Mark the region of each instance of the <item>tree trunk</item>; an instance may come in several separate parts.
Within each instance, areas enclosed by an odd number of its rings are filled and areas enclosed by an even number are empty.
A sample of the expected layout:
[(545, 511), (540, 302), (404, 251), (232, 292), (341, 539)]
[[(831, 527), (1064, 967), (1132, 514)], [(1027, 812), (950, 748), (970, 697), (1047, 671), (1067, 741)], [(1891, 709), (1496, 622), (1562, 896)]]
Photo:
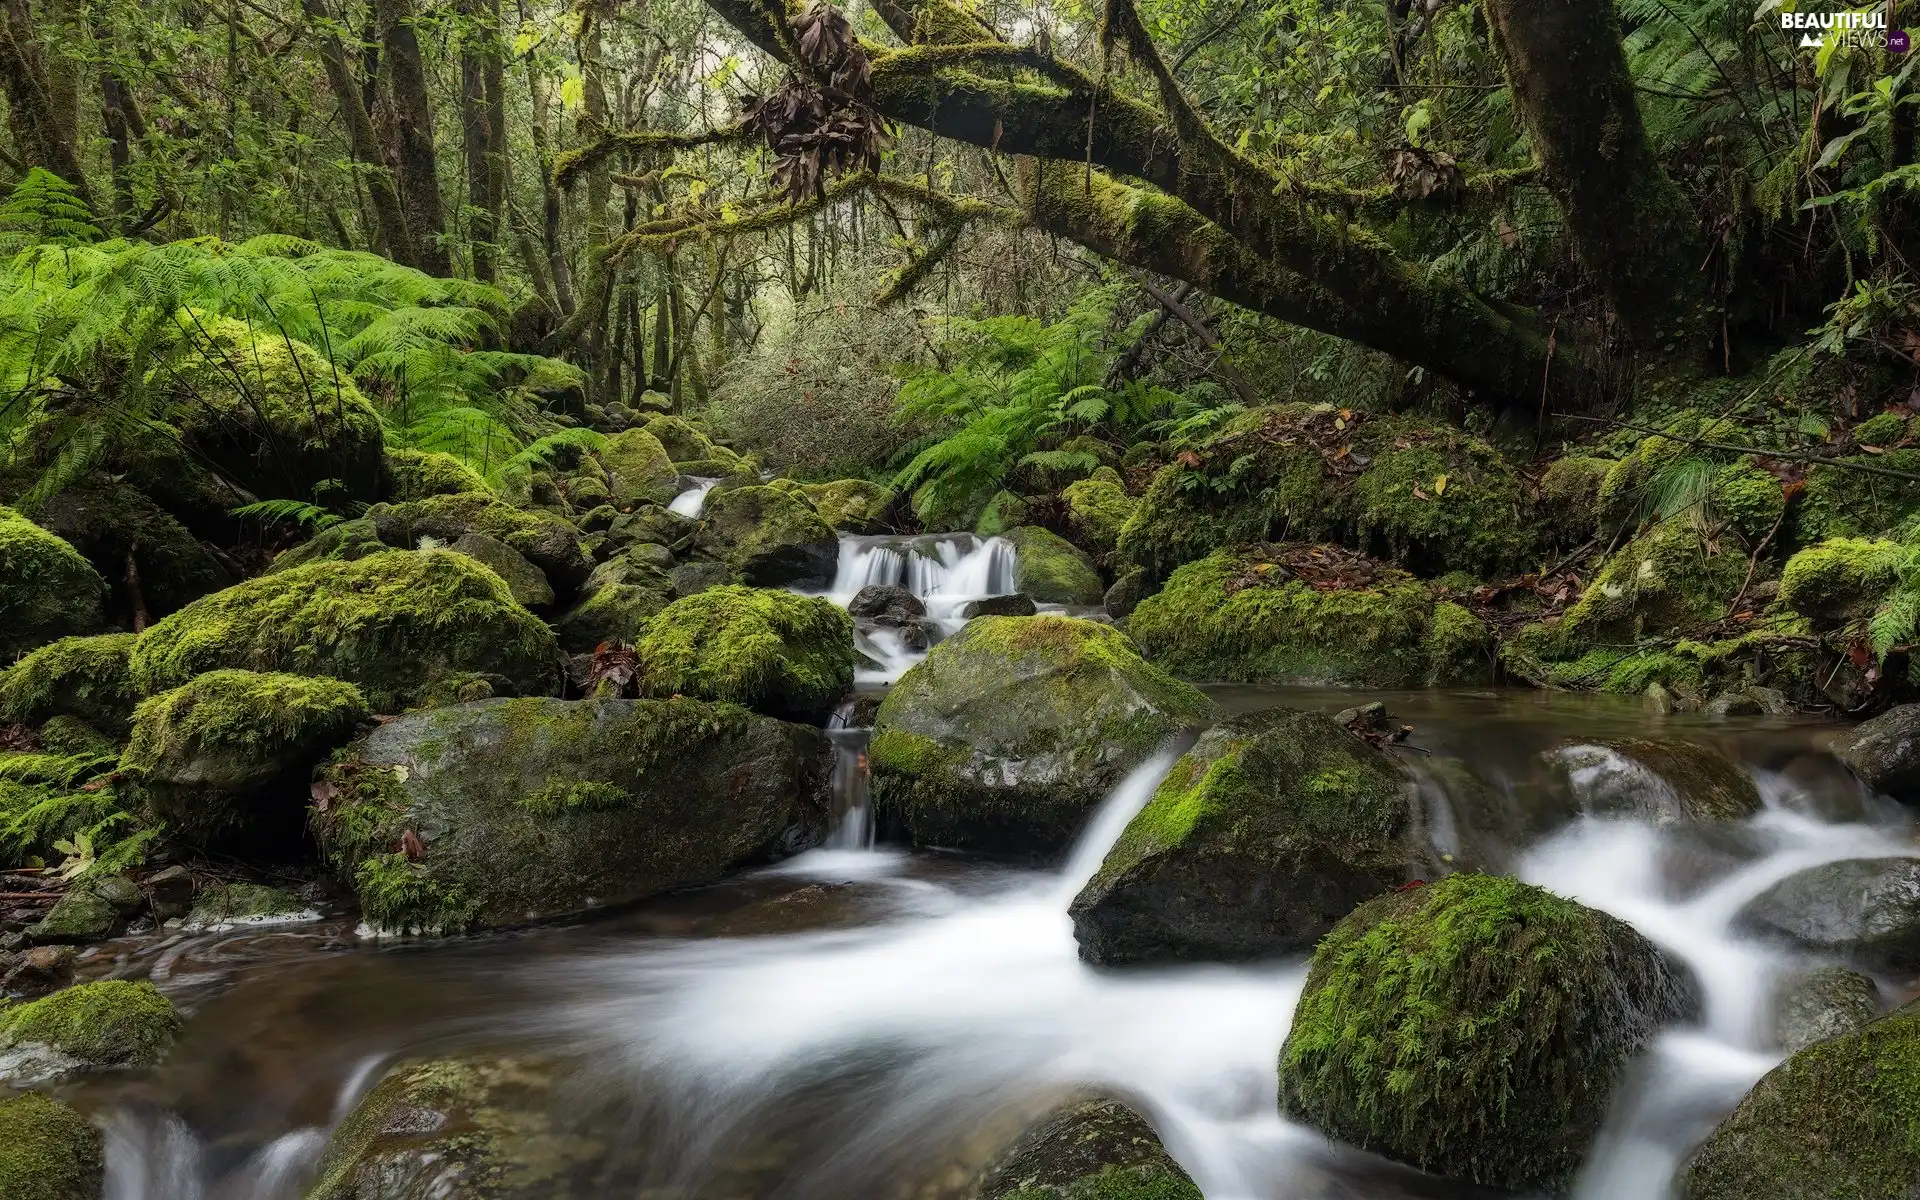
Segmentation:
[(368, 198), (379, 243), (389, 257), (404, 265), (419, 266), (413, 241), (395, 180), (381, 150), (381, 144), (339, 32), (340, 24), (328, 15), (323, 0), (303, 0), (303, 11), (309, 20), (324, 29), (319, 41), (320, 55), (330, 88), (334, 94), (353, 158), (363, 165)]
[(439, 277), (451, 274), (444, 216), (439, 189), (432, 116), (425, 71), (414, 26), (415, 15), (411, 0), (375, 0), (374, 9), (380, 33), (385, 73), (394, 121), (393, 154), (403, 202), (419, 268)]
[(0, 86), (4, 86), (8, 102), (10, 126), (18, 156), (26, 167), (42, 167), (70, 183), (91, 206), (93, 202), (80, 162), (72, 129), (60, 120), (61, 107), (55, 95), (55, 81), (45, 62), (43, 48), (34, 31), (34, 21), (25, 0), (0, 0)]
[(1489, 0), (1487, 10), (1505, 63), (1508, 85), (1548, 184), (1561, 205), (1579, 258), (1607, 294), (1618, 318), (1644, 351), (1671, 346), (1696, 356), (1705, 352), (1713, 325), (1703, 271), (1705, 248), (1696, 219), (1650, 147), (1639, 115), (1612, 0)]
[(465, 19), (461, 49), (462, 87), (462, 125), (466, 156), (467, 202), (470, 213), (470, 251), (474, 278), (491, 284), (498, 277), (496, 264), (505, 194), (505, 170), (503, 68), (498, 0), (462, 0), (461, 12)]

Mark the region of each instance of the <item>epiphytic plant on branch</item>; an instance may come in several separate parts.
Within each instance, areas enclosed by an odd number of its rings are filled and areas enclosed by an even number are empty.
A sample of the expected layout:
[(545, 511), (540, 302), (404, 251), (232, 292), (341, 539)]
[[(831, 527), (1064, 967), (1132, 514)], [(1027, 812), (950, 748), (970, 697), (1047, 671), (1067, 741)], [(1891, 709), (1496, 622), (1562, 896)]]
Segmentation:
[(822, 195), (827, 181), (853, 171), (878, 169), (882, 145), (892, 129), (874, 106), (870, 61), (845, 16), (824, 0), (816, 0), (790, 22), (794, 49), (806, 75), (789, 73), (780, 87), (768, 97), (749, 95), (743, 105), (743, 123), (763, 140), (776, 157), (774, 180), (792, 202)]

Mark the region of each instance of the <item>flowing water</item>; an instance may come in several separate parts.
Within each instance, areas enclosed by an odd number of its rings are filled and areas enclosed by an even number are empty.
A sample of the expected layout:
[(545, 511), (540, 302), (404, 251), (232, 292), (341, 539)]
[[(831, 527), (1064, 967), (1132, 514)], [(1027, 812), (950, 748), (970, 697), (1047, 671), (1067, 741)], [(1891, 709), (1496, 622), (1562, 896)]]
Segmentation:
[[(968, 602), (1015, 592), (1016, 556), (1013, 546), (1002, 538), (978, 538), (970, 533), (935, 535), (842, 537), (835, 576), (827, 595), (844, 608), (863, 587), (879, 585), (904, 587), (925, 605), (931, 642), (955, 632), (965, 623), (959, 612)], [(925, 656), (925, 648), (913, 646), (900, 629), (869, 627), (856, 631), (856, 647), (867, 661), (855, 675), (859, 685), (890, 684)]]
[[(311, 1179), (328, 1131), (393, 1061), (420, 1055), (508, 1050), (576, 1063), (566, 1118), (611, 1149), (596, 1196), (658, 1200), (850, 1200), (949, 1196), (994, 1142), (1041, 1106), (1075, 1087), (1108, 1088), (1144, 1111), (1211, 1200), (1447, 1200), (1484, 1195), (1340, 1147), (1277, 1116), (1274, 1064), (1304, 979), (1304, 962), (1099, 972), (1077, 961), (1066, 905), (1170, 764), (1175, 746), (1129, 775), (1090, 823), (1066, 867), (1048, 872), (864, 844), (859, 836), (709, 888), (671, 896), (586, 924), (422, 946), (376, 947), (355, 943), (349, 923), (109, 945), (85, 964), (92, 974), (149, 975), (193, 1014), (185, 1039), (161, 1071), (85, 1084), (72, 1094), (109, 1128), (112, 1200), (291, 1200)], [(1914, 850), (1905, 815), (1861, 792), (1819, 749), (1830, 730), (1802, 722), (1663, 720), (1600, 699), (1492, 692), (1382, 696), (1417, 732), (1399, 753), (1423, 781), (1409, 802), (1429, 833), (1467, 855), (1618, 915), (1690, 966), (1706, 993), (1702, 1022), (1665, 1032), (1626, 1085), (1580, 1185), (1579, 1200), (1657, 1200), (1684, 1151), (1780, 1057), (1765, 1036), (1768, 985), (1796, 960), (1730, 933), (1732, 914), (1767, 884), (1812, 862)], [(1712, 828), (1601, 817), (1558, 810), (1535, 756), (1565, 741), (1609, 734), (1678, 737), (1721, 747), (1758, 781), (1767, 806), (1750, 820)], [(1215, 691), (1225, 706), (1343, 707), (1363, 696), (1246, 688)], [(864, 790), (845, 779), (844, 812), (865, 811)], [(1885, 979), (1883, 1000), (1904, 1000), (1913, 981)], [(1462, 763), (1487, 786), (1463, 784)]]
[(719, 480), (715, 478), (697, 477), (687, 477), (692, 480), (692, 484), (676, 496), (668, 506), (670, 511), (684, 517), (696, 519), (702, 515), (708, 495)]

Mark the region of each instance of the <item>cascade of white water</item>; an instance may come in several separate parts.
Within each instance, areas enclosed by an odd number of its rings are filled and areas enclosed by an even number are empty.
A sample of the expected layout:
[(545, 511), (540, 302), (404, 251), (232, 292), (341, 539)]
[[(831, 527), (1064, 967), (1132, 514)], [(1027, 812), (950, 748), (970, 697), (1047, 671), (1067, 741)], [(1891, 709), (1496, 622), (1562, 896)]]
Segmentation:
[(702, 515), (708, 494), (719, 480), (702, 477), (692, 477), (694, 481), (692, 486), (683, 491), (673, 499), (669, 505), (669, 510), (675, 514), (690, 518), (697, 518)]

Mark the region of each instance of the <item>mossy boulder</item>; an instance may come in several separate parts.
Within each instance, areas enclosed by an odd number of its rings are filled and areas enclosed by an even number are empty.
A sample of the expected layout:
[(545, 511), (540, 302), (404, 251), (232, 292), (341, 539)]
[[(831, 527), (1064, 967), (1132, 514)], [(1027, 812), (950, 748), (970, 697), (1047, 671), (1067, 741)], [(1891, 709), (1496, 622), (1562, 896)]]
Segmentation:
[(612, 436), (596, 455), (607, 476), (606, 499), (617, 507), (624, 508), (647, 502), (664, 504), (671, 500), (678, 490), (678, 473), (668, 452), (651, 433), (640, 429), (630, 429)]
[[(1920, 800), (1920, 705), (1901, 705), (1859, 725), (1841, 736), (1833, 746), (1833, 751), (1855, 776), (1875, 791), (1905, 801)], [(0, 675), (0, 699), (7, 695), (6, 677)]]
[(137, 687), (147, 695), (180, 686), (199, 674), (225, 668), (335, 677), (357, 685), (376, 712), (398, 712), (442, 675), (483, 673), (524, 694), (547, 693), (555, 683), (557, 647), (550, 630), (514, 601), (499, 577), (467, 557), (446, 552), (389, 551), (351, 562), (323, 562), (253, 579), (197, 601), (149, 628), (135, 644), (130, 667)]
[(136, 635), (122, 633), (64, 638), (34, 651), (0, 673), (0, 716), (10, 721), (38, 724), (61, 715), (72, 716), (108, 732), (123, 733), (139, 696), (131, 678), (129, 660)]
[(147, 981), (109, 980), (78, 985), (0, 1012), (0, 1068), (15, 1079), (28, 1072), (39, 1080), (89, 1070), (150, 1067), (160, 1061), (179, 1033), (183, 1021), (171, 1002)]
[(1542, 755), (1552, 789), (1570, 800), (1570, 809), (1597, 815), (1634, 818), (1664, 825), (1686, 822), (1742, 820), (1759, 812), (1764, 804), (1755, 782), (1737, 763), (1712, 746), (1681, 739), (1604, 738), (1570, 741)]
[[(1855, 470), (1843, 465), (1813, 464), (1808, 468), (1792, 521), (1795, 540), (1802, 545), (1829, 538), (1871, 538), (1898, 530), (1920, 507), (1920, 482)], [(1892, 449), (1883, 454), (1842, 457), (1841, 462), (1920, 475), (1920, 448)]]
[(1457, 604), (1436, 601), (1432, 588), (1395, 569), (1365, 563), (1360, 571), (1331, 574), (1332, 585), (1322, 588), (1306, 574), (1316, 556), (1338, 562), (1338, 551), (1301, 547), (1254, 547), (1220, 552), (1177, 569), (1161, 591), (1140, 601), (1128, 619), (1128, 630), (1151, 660), (1188, 679), (1393, 687), (1479, 683), (1492, 678), (1492, 636), (1483, 623)]
[(1099, 605), (1104, 595), (1105, 586), (1093, 562), (1085, 552), (1048, 530), (1035, 526), (1021, 526), (1008, 530), (1003, 536), (1015, 549), (1014, 590), (1030, 596), (1037, 602), (1079, 606)]
[(1283, 1112), (1335, 1138), (1448, 1178), (1494, 1187), (1565, 1195), (1597, 1134), (1622, 1075), (1664, 1025), (1691, 1015), (1697, 1004), (1680, 972), (1646, 939), (1617, 919), (1514, 879), (1463, 874), (1368, 902), (1339, 923), (1318, 946), (1280, 1058), (1280, 1102)]
[(128, 916), (139, 908), (141, 899), (138, 889), (124, 876), (93, 874), (81, 879), (68, 889), (41, 920), (28, 928), (28, 937), (39, 943), (77, 943), (103, 940), (119, 932)]
[(489, 568), (506, 583), (510, 594), (516, 602), (530, 609), (544, 609), (553, 604), (556, 595), (545, 575), (521, 554), (505, 543), (484, 533), (469, 531), (447, 547), (454, 552), (463, 554)]
[(385, 454), (385, 483), (381, 498), (396, 503), (403, 503), (440, 495), (489, 494), (492, 490), (483, 478), (459, 459), (447, 453), (404, 448), (389, 448)]
[(1736, 926), (1746, 933), (1784, 942), (1797, 948), (1839, 958), (1871, 970), (1908, 974), (1920, 969), (1920, 857), (1889, 857), (1841, 860), (1804, 869), (1776, 883), (1744, 906), (1736, 917)]
[(1597, 535), (1599, 526), (1599, 494), (1604, 479), (1614, 464), (1614, 460), (1580, 455), (1568, 455), (1553, 462), (1541, 478), (1540, 489), (1541, 517), (1557, 543), (1570, 549)]
[(36, 522), (74, 546), (109, 584), (109, 606), (120, 619), (132, 618), (136, 597), (128, 585), (128, 564), (131, 559), (138, 582), (138, 606), (151, 618), (162, 617), (196, 598), (235, 582), (227, 568), (179, 521), (125, 481), (97, 471), (86, 474), (41, 504), (33, 513)]
[(595, 1169), (603, 1169), (608, 1147), (575, 1131), (567, 1119), (573, 1104), (562, 1085), (567, 1074), (553, 1063), (535, 1058), (473, 1057), (404, 1062), (390, 1069), (333, 1132), (308, 1200), (409, 1200), (414, 1197), (458, 1197), (462, 1200), (585, 1200), (605, 1193)]
[(1788, 560), (1781, 581), (1779, 599), (1786, 608), (1829, 628), (1848, 621), (1869, 618), (1896, 582), (1898, 568), (1913, 552), (1898, 542), (1879, 539), (1833, 538), (1799, 551)]
[(106, 585), (98, 573), (76, 549), (60, 538), (38, 526), (10, 508), (0, 507), (0, 661), (63, 636), (93, 632), (101, 625)]
[(104, 1184), (104, 1149), (101, 1134), (76, 1109), (31, 1091), (0, 1102), (0, 1194), (11, 1200), (100, 1200)]
[(904, 827), (916, 843), (1022, 855), (1052, 855), (1064, 850), (1101, 798), (1175, 734), (1208, 723), (1213, 707), (1200, 693), (1142, 659), (1128, 637), (1108, 626), (1062, 616), (978, 617), (935, 647), (895, 685), (880, 707), (870, 751), (876, 812)]
[(1683, 521), (1673, 520), (1661, 524), (1623, 547), (1607, 560), (1595, 579), (1561, 621), (1565, 635), (1588, 641), (1631, 642), (1645, 636), (1688, 630), (1719, 618), (1747, 575), (1748, 556), (1705, 544), (1697, 531)]
[(766, 485), (714, 490), (708, 497), (694, 546), (699, 553), (730, 568), (743, 582), (754, 586), (825, 585), (832, 580), (838, 556), (838, 536), (803, 497)]
[(367, 503), (378, 499), (384, 463), (384, 439), (379, 415), (351, 379), (312, 347), (271, 328), (204, 314), (196, 318), (186, 351), (149, 375), (148, 385), (166, 397), (167, 414), (192, 449), (260, 496), (313, 499), (319, 486), (329, 483), (342, 497)]
[(687, 699), (566, 701), (523, 699), (485, 701), (417, 712), (387, 723), (341, 754), (318, 787), (316, 826), (323, 849), (342, 879), (351, 881), (366, 919), (381, 929), (438, 932), (518, 924), (712, 881), (735, 866), (808, 845), (822, 833), (828, 748), (819, 731), (752, 714), (739, 706)]
[(839, 532), (858, 535), (881, 533), (886, 528), (887, 518), (896, 498), (892, 490), (867, 480), (845, 479), (831, 482), (803, 485), (801, 490), (823, 521)]
[[(972, 522), (971, 529), (976, 536), (984, 538), (1001, 536), (1027, 522), (1028, 506), (1025, 500), (1009, 491), (997, 491), (987, 499)], [(960, 527), (966, 527), (966, 522), (959, 522)]]
[(658, 415), (649, 419), (643, 427), (647, 434), (657, 440), (673, 462), (718, 458), (722, 452), (705, 432), (687, 418), (671, 415)]
[(653, 617), (637, 642), (642, 689), (655, 696), (686, 695), (702, 699), (731, 701), (757, 710), (798, 719), (823, 718), (852, 687), (854, 663), (853, 622), (848, 613), (829, 600), (770, 589), (722, 586), (673, 602)]
[(470, 494), (435, 496), (409, 504), (391, 506), (391, 519), (403, 523), (415, 544), (427, 537), (442, 545), (452, 545), (472, 532), (498, 540), (522, 555), (557, 588), (571, 590), (585, 581), (593, 565), (580, 547), (578, 530), (563, 518), (547, 513), (522, 511), (488, 495)]
[(1132, 821), (1070, 908), (1082, 959), (1101, 965), (1178, 960), (1244, 960), (1307, 951), (1358, 903), (1404, 882), (1421, 855), (1410, 828), (1408, 778), (1392, 760), (1322, 714), (1276, 709), (1235, 717), (1209, 730), (1174, 766), (1147, 805)]
[(1914, 1194), (1914, 1182), (1920, 1176), (1920, 1007), (1910, 1005), (1851, 1033), (1810, 1044), (1769, 1072), (1710, 1134), (1681, 1170), (1674, 1193), (1681, 1200), (1805, 1200), (1813, 1196), (1851, 1200), (1904, 1200)]
[(142, 702), (134, 714), (131, 740), (121, 759), (121, 769), (141, 781), (153, 812), (186, 836), (203, 841), (235, 830), (298, 840), (312, 766), (350, 739), (371, 714), (362, 693), (355, 685), (335, 679), (227, 669), (212, 671)]
[(637, 642), (653, 617), (675, 600), (676, 592), (671, 569), (643, 551), (663, 548), (644, 543), (627, 553), (620, 554), (597, 567), (582, 589), (579, 601), (559, 617), (555, 625), (562, 648), (571, 653), (587, 653), (603, 642)]
[(1118, 1101), (1101, 1098), (1079, 1098), (1062, 1103), (1030, 1126), (984, 1170), (968, 1192), (969, 1200), (1201, 1200), (1203, 1194), (1165, 1149), (1154, 1129), (1137, 1113)]
[(1854, 1032), (1875, 1020), (1881, 1012), (1877, 986), (1870, 977), (1844, 967), (1826, 967), (1793, 971), (1775, 987), (1770, 1016), (1772, 1043), (1789, 1054), (1826, 1039)]
[(221, 931), (237, 927), (291, 924), (319, 918), (312, 906), (290, 891), (258, 884), (238, 882), (217, 884), (208, 887), (195, 897), (183, 925), (189, 931)]
[(1088, 478), (1068, 485), (1061, 494), (1067, 506), (1069, 518), (1082, 544), (1102, 553), (1110, 553), (1116, 547), (1121, 530), (1132, 515), (1136, 502), (1127, 492), (1117, 472), (1104, 466)]

